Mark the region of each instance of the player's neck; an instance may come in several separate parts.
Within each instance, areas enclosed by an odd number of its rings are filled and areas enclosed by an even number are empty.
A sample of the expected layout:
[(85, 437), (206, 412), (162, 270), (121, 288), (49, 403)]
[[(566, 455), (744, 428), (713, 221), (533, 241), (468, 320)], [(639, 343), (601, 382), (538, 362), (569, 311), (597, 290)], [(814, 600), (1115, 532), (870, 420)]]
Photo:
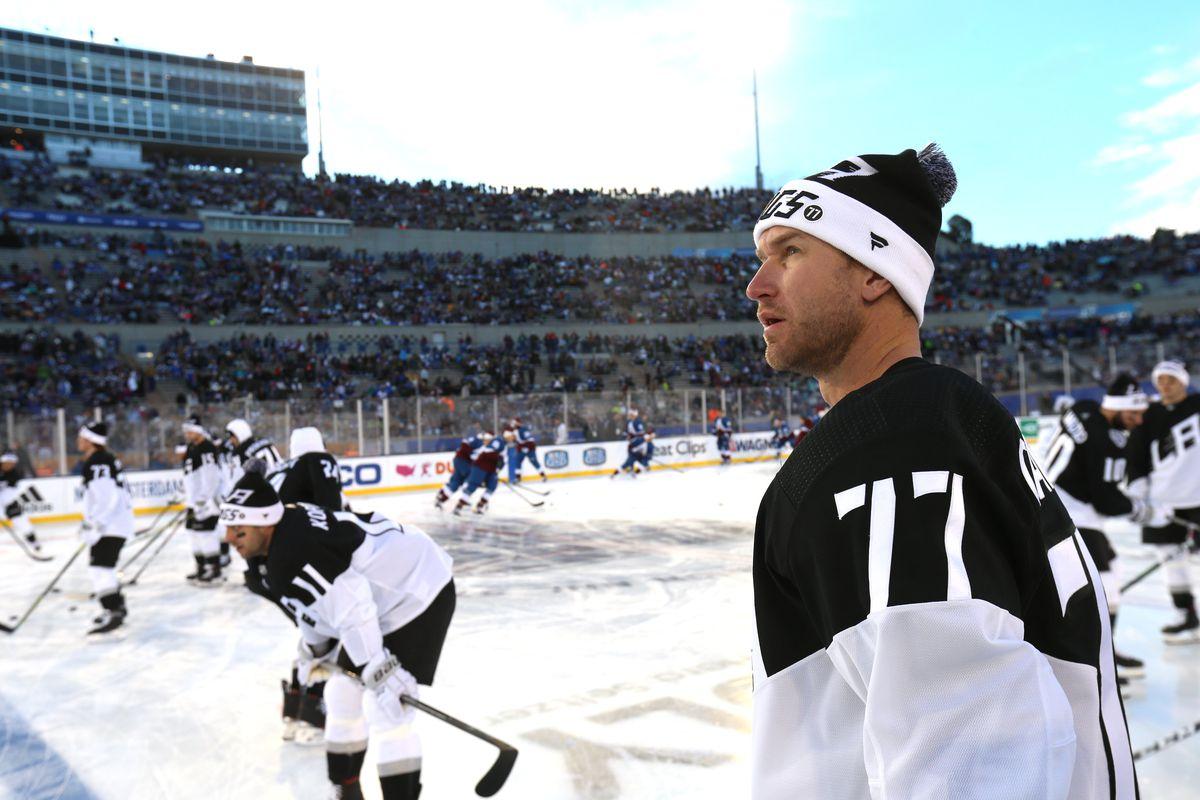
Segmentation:
[(846, 356), (838, 366), (825, 375), (817, 377), (821, 394), (826, 403), (832, 407), (848, 394), (876, 380), (895, 364), (907, 358), (920, 357), (920, 342), (918, 332), (914, 325), (891, 325), (876, 327), (868, 324), (852, 345)]

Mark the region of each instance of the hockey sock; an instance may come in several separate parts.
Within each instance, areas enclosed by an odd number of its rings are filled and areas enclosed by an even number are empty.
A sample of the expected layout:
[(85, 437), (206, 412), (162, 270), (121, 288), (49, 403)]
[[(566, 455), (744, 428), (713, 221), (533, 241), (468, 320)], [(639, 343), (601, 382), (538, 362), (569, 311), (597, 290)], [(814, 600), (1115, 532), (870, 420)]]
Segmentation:
[(420, 770), (399, 775), (380, 776), (380, 781), (383, 800), (417, 800), (421, 792)]
[(341, 785), (358, 782), (366, 750), (349, 753), (338, 753), (326, 752), (328, 776), (331, 783)]
[(286, 680), (281, 680), (281, 687), (283, 692), (282, 715), (282, 719), (297, 719), (299, 715), (300, 705), (300, 688), (295, 678), (295, 672), (293, 669), (293, 680), (291, 684)]

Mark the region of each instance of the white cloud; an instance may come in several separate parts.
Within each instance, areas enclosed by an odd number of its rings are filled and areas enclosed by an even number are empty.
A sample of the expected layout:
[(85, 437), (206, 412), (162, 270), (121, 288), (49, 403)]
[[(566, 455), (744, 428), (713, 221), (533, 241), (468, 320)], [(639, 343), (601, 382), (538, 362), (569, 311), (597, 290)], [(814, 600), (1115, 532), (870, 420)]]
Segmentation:
[(1134, 160), (1154, 153), (1154, 148), (1148, 144), (1144, 143), (1129, 142), (1109, 146), (1102, 148), (1093, 161), (1094, 165), (1100, 166)]
[[(1124, 168), (1131, 176), (1123, 204), (1132, 215), (1112, 225), (1112, 232), (1148, 235), (1161, 226), (1189, 232), (1200, 229), (1200, 58), (1194, 58), (1186, 64), (1161, 70), (1143, 79), (1143, 84), (1155, 88), (1183, 85), (1149, 106), (1126, 113), (1121, 120), (1132, 131), (1125, 141), (1103, 148), (1094, 158), (1093, 165), (1109, 168)], [(1129, 173), (1136, 166), (1137, 172)]]

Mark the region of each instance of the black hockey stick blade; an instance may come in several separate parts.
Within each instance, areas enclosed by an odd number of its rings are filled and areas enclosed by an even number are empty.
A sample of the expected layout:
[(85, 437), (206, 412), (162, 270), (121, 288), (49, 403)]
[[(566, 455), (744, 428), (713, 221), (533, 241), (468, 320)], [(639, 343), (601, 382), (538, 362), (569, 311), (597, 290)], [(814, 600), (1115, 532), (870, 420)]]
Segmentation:
[(490, 797), (494, 795), (503, 787), (515, 764), (518, 754), (518, 750), (511, 747), (501, 748), (499, 755), (493, 765), (477, 784), (475, 790), (477, 795), (483, 797)]
[(517, 748), (482, 731), (436, 708), (407, 695), (401, 695), (402, 702), (413, 707), (498, 748), (500, 752), (496, 760), (477, 784), (475, 791), (480, 797), (491, 797), (503, 787), (515, 764), (518, 754)]

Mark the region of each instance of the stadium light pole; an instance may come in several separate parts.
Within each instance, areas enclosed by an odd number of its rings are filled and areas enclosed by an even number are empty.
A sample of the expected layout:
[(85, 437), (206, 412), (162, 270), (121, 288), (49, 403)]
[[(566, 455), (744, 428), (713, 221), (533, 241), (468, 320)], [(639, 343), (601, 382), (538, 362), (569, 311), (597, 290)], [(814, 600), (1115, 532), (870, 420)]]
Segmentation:
[(318, 125), (319, 146), (318, 153), (318, 173), (319, 177), (326, 177), (326, 172), (324, 153), (323, 118), (322, 112), (320, 78), (319, 65), (317, 65), (316, 70)]
[(759, 129), (758, 99), (756, 69), (752, 72), (753, 92), (754, 118), (756, 156), (755, 179), (756, 190), (763, 191), (763, 177), (761, 167), (761, 159)]

